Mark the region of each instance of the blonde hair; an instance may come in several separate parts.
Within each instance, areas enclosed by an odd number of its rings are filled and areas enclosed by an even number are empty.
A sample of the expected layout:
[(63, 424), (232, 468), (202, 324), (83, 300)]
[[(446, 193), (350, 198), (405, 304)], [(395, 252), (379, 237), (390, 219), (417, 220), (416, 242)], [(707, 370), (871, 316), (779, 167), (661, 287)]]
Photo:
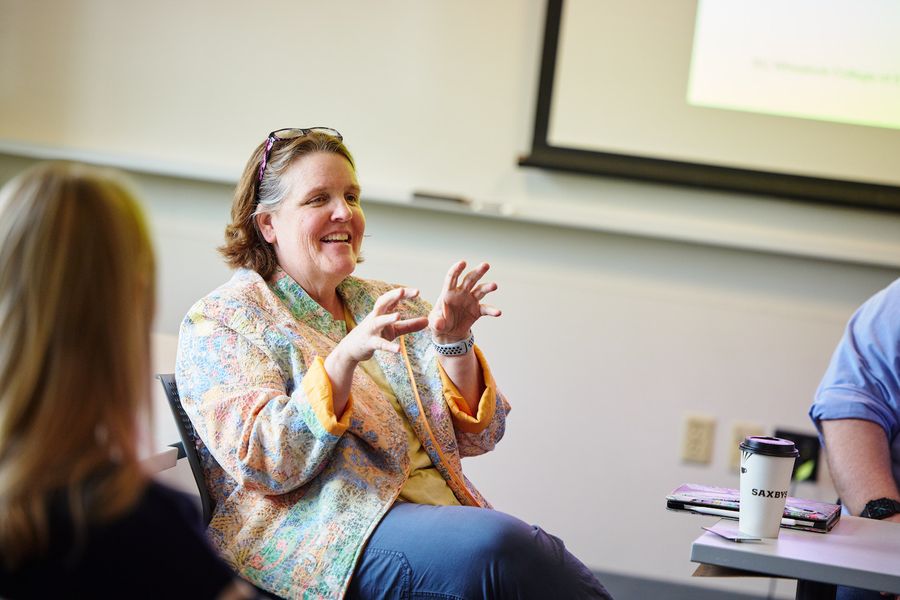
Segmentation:
[(137, 502), (147, 480), (138, 461), (139, 421), (150, 417), (150, 328), (154, 309), (155, 263), (146, 223), (135, 197), (114, 173), (77, 164), (50, 163), (35, 166), (7, 183), (0, 191), (0, 544), (2, 559), (11, 567), (47, 549), (50, 500), (62, 496), (78, 536), (87, 524), (118, 516)]
[(278, 141), (273, 144), (261, 184), (257, 185), (259, 167), (266, 145), (265, 141), (257, 146), (247, 163), (235, 191), (231, 212), (231, 222), (225, 229), (225, 244), (218, 249), (230, 267), (237, 268), (244, 267), (255, 271), (265, 279), (269, 278), (278, 265), (274, 249), (263, 237), (257, 226), (255, 216), (263, 212), (271, 212), (277, 209), (289, 191), (283, 181), (283, 176), (294, 162), (304, 156), (319, 152), (333, 153), (344, 157), (355, 171), (355, 165), (352, 155), (340, 138), (319, 132), (313, 132), (308, 135), (284, 141)]

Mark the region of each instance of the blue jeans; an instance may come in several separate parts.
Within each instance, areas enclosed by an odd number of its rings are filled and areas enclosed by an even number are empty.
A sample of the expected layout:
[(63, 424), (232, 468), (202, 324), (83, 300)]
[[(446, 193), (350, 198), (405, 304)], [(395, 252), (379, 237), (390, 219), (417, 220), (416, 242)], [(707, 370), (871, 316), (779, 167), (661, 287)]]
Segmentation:
[(611, 599), (610, 595), (586, 566), (566, 550), (560, 539), (502, 512), (482, 508), (397, 503), (384, 518), (371, 537), (356, 569), (347, 594), (347, 599), (446, 600), (583, 598)]

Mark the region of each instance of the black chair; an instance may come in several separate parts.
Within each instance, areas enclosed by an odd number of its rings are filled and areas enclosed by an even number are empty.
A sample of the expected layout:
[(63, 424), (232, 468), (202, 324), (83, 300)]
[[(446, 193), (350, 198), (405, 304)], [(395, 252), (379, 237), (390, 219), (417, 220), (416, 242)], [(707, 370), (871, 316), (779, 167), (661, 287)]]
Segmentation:
[[(158, 377), (163, 387), (175, 420), (181, 440), (180, 446), (187, 458), (200, 495), (202, 516), (204, 524), (208, 525), (211, 519), (214, 503), (209, 493), (197, 448), (198, 437), (191, 421), (182, 406), (176, 384), (174, 374), (159, 374)], [(178, 459), (183, 456), (180, 450)]]
[[(205, 526), (209, 524), (215, 506), (206, 484), (205, 477), (197, 450), (198, 437), (191, 421), (182, 406), (176, 384), (174, 374), (159, 374), (158, 377), (163, 387), (175, 420), (181, 440), (181, 444), (174, 444), (180, 448), (178, 459), (187, 458), (200, 495), (203, 520)], [(257, 598), (275, 600), (285, 600), (251, 583), (258, 593)]]

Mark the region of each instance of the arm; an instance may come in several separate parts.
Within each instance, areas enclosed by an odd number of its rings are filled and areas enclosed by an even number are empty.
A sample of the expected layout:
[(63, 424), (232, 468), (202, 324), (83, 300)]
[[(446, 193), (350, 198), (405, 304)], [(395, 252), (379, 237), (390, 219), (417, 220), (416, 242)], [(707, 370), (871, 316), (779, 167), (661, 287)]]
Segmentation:
[[(340, 421), (334, 412), (330, 384), (321, 359), (316, 357), (308, 364), (302, 355), (273, 329), (262, 335), (264, 328), (252, 320), (263, 317), (242, 315), (240, 309), (220, 319), (221, 307), (201, 305), (202, 309), (193, 308), (182, 324), (176, 370), (181, 400), (198, 433), (218, 463), (242, 486), (267, 494), (282, 494), (305, 484), (317, 475), (327, 462), (347, 427), (352, 410), (345, 410)], [(279, 362), (275, 356), (285, 354)], [(236, 328), (225, 325), (225, 319)]]
[(818, 388), (809, 414), (820, 433), (834, 482), (842, 501), (853, 515), (859, 515), (869, 500), (885, 497), (899, 499), (892, 466), (900, 457), (893, 456), (889, 440), (894, 440), (900, 431), (898, 403), (900, 392), (897, 371), (900, 327), (895, 316), (900, 312), (900, 288), (895, 284), (875, 295), (858, 309), (849, 322)]
[(427, 324), (426, 317), (417, 317), (401, 320), (400, 312), (394, 312), (401, 300), (418, 297), (418, 290), (400, 287), (389, 291), (376, 298), (373, 309), (353, 330), (344, 337), (324, 361), (324, 366), (331, 384), (334, 412), (339, 418), (343, 413), (349, 400), (353, 373), (359, 363), (371, 358), (376, 350), (400, 352), (400, 344), (394, 340), (404, 334), (423, 329)]
[[(511, 407), (501, 392), (497, 390), (495, 396), (491, 398), (489, 410), (485, 411), (481, 408), (478, 417), (479, 424), (471, 426), (466, 418), (461, 418), (454, 414), (453, 418), (458, 449), (460, 457), (466, 457), (477, 456), (492, 451), (505, 434), (506, 419)], [(482, 404), (488, 405), (483, 399)]]
[(482, 397), (485, 391), (485, 379), (481, 365), (476, 356), (474, 351), (470, 351), (462, 356), (439, 356), (438, 361), (445, 375), (454, 385), (467, 406), (467, 414), (476, 415)]
[[(858, 419), (821, 420), (821, 428), (826, 447), (827, 460), (836, 487), (842, 502), (852, 514), (859, 515), (869, 500), (886, 497), (900, 500), (900, 493), (892, 475), (889, 449), (884, 429), (875, 422)], [(900, 515), (894, 515), (886, 520), (900, 523)]]
[(187, 316), (181, 327), (176, 377), (183, 404), (199, 434), (218, 463), (242, 486), (267, 494), (282, 494), (308, 483), (323, 469), (350, 423), (352, 415), (351, 383), (357, 362), (368, 359), (376, 349), (400, 349), (392, 338), (427, 326), (426, 317), (400, 320), (399, 313), (391, 313), (399, 300), (416, 296), (418, 291), (402, 287), (380, 296), (372, 312), (323, 359), (317, 356), (307, 360), (265, 313), (237, 303), (226, 306), (213, 302), (197, 304)]
[[(489, 293), (497, 289), (496, 283), (478, 283), (490, 267), (487, 263), (483, 263), (460, 278), (466, 266), (465, 261), (459, 261), (450, 268), (445, 279), (441, 294), (429, 315), (428, 322), (434, 342), (441, 344), (447, 344), (468, 338), (473, 324), (482, 316), (499, 317), (502, 311), (480, 302)], [(463, 398), (468, 407), (467, 414), (477, 415), (482, 396), (486, 390), (485, 375), (481, 363), (472, 350), (461, 356), (439, 356), (439, 362), (443, 372)]]
[[(437, 356), (444, 395), (452, 415), (460, 456), (476, 456), (492, 450), (505, 433), (505, 419), (510, 407), (498, 390), (484, 356), (476, 346), (462, 356)], [(490, 267), (484, 263), (462, 276), (466, 263), (460, 260), (450, 268), (445, 279), (441, 294), (429, 314), (429, 325), (433, 341), (443, 345), (468, 338), (473, 324), (482, 316), (498, 317), (502, 313), (497, 308), (481, 303), (484, 297), (497, 289), (497, 283), (478, 283)]]

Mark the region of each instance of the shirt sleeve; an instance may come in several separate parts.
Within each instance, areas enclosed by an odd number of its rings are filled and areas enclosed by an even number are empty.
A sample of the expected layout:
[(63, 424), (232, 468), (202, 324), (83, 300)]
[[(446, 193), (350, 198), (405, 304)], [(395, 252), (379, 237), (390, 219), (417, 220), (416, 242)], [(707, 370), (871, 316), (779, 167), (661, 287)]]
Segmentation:
[[(331, 385), (321, 357), (311, 357), (308, 361), (291, 347), (278, 341), (277, 332), (257, 332), (259, 315), (225, 315), (214, 307), (193, 308), (182, 324), (176, 368), (176, 378), (182, 402), (200, 437), (218, 463), (243, 487), (266, 494), (282, 494), (308, 483), (325, 467), (353, 416), (352, 396), (340, 420), (334, 414)], [(244, 331), (240, 323), (251, 320), (257, 325)]]
[(898, 380), (900, 369), (900, 285), (896, 283), (871, 298), (852, 317), (822, 379), (809, 414), (821, 434), (821, 420), (860, 419), (878, 423), (891, 439), (898, 433), (900, 387)]
[(485, 389), (478, 403), (477, 412), (473, 414), (468, 403), (438, 361), (438, 367), (442, 382), (444, 395), (452, 416), (456, 429), (467, 433), (481, 433), (492, 421), (496, 408), (497, 390), (495, 381), (485, 358), (479, 348), (476, 345), (473, 349), (481, 367), (485, 385)]

